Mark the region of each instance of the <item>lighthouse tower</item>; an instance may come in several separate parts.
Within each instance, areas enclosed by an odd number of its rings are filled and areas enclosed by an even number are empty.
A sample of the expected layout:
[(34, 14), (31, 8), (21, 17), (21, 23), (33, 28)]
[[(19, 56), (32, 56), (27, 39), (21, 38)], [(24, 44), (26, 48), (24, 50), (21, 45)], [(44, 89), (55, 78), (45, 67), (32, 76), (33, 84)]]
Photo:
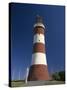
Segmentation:
[(36, 21), (34, 25), (34, 31), (33, 29), (34, 34), (33, 47), (32, 58), (32, 62), (29, 70), (28, 81), (32, 81), (43, 80), (49, 80), (48, 68), (47, 67), (46, 55), (45, 42), (45, 35), (44, 37), (45, 33), (45, 30), (46, 32), (45, 27), (43, 23), (42, 17), (38, 16), (36, 17)]

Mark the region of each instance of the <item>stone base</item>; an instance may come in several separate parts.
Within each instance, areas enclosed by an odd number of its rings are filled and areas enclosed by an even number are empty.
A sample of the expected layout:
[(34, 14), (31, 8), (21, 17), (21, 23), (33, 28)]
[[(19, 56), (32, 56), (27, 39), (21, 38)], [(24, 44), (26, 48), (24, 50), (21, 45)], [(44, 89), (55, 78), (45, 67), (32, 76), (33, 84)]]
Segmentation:
[(50, 79), (49, 76), (48, 72), (47, 65), (37, 64), (39, 65), (32, 65), (30, 68), (29, 72), (28, 81), (32, 81), (43, 80), (49, 80)]

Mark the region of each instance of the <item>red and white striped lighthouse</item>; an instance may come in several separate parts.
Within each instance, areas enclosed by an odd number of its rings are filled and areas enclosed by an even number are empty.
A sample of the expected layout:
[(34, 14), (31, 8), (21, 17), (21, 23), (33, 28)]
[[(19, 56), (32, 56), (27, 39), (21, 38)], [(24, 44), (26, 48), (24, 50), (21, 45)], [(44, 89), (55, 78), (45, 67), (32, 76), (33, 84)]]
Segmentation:
[(33, 47), (32, 58), (32, 62), (29, 70), (28, 81), (32, 81), (41, 80), (49, 80), (49, 76), (47, 66), (46, 55), (45, 42), (45, 36), (44, 38), (45, 32), (45, 27), (43, 23), (42, 17), (38, 16), (36, 18), (36, 23), (34, 25), (34, 32), (33, 30), (34, 34)]

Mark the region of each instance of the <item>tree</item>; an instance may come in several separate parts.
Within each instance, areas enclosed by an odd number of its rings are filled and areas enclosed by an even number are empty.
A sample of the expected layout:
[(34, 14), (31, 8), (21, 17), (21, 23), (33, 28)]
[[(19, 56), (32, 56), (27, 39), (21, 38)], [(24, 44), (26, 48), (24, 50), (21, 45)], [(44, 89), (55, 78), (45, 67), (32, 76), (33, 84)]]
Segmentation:
[(59, 72), (55, 72), (52, 76), (53, 80), (61, 81), (65, 81), (65, 71), (61, 71)]
[(52, 76), (53, 80), (59, 80), (60, 78), (58, 74), (58, 72), (55, 72)]
[(60, 71), (59, 73), (60, 79), (61, 81), (65, 81), (65, 72), (64, 71)]

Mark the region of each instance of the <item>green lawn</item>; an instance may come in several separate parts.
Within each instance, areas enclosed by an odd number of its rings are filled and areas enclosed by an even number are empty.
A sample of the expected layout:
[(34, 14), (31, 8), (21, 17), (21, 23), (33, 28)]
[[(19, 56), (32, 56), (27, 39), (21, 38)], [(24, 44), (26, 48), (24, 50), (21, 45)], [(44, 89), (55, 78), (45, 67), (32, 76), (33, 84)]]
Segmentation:
[(48, 82), (44, 81), (31, 81), (26, 84), (23, 80), (14, 80), (16, 81), (11, 81), (11, 87), (21, 87), (30, 86), (34, 86), (47, 85), (52, 85), (61, 84), (65, 84), (65, 82), (63, 81), (46, 81)]

